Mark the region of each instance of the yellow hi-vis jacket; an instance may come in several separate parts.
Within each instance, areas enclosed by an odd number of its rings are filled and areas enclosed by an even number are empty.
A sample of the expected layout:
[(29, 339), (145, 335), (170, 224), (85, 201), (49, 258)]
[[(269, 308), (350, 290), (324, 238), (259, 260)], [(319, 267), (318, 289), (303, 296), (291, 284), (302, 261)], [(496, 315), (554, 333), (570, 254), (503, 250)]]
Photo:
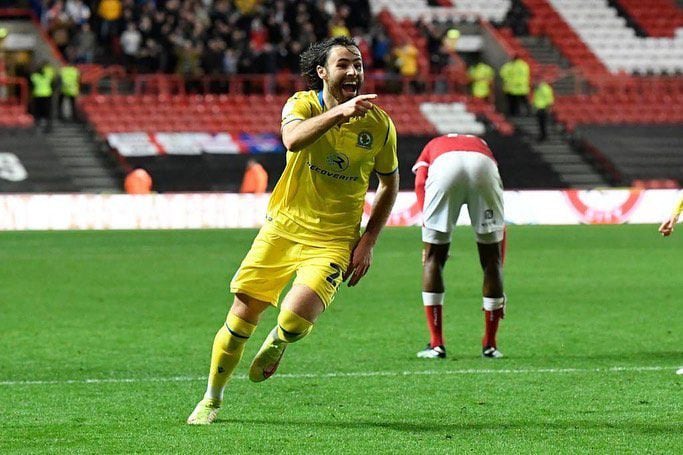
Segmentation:
[(32, 73), (30, 77), (33, 87), (32, 93), (33, 97), (40, 98), (45, 97), (49, 97), (53, 95), (52, 83), (54, 76), (54, 72), (47, 69), (43, 70)]
[(539, 110), (548, 108), (554, 104), (554, 95), (552, 87), (546, 82), (541, 82), (534, 91), (533, 96), (533, 103), (535, 108)]
[(495, 74), (493, 68), (482, 62), (480, 62), (469, 69), (468, 74), (472, 81), (472, 95), (477, 98), (486, 98), (490, 94), (492, 82)]
[(530, 71), (529, 66), (523, 59), (517, 59), (506, 63), (500, 68), (500, 75), (503, 81), (503, 92), (514, 95), (528, 95), (530, 91)]
[(75, 97), (79, 95), (79, 71), (76, 67), (68, 65), (63, 67), (60, 69), (61, 89), (62, 94), (68, 96)]

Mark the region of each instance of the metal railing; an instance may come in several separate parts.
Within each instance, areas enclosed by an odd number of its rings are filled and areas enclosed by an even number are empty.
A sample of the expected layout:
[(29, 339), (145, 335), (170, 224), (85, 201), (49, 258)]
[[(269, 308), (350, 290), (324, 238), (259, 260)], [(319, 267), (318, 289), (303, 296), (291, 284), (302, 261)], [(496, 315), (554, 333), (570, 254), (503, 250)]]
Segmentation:
[[(306, 90), (306, 86), (301, 76), (287, 73), (277, 74), (263, 74), (184, 76), (173, 74), (126, 74), (121, 67), (115, 66), (90, 73), (82, 79), (82, 92), (89, 94), (209, 94), (243, 95), (252, 94), (275, 95), (286, 95), (301, 90)], [(363, 92), (367, 93), (390, 94), (433, 93), (466, 93), (468, 80), (457, 74), (430, 75), (408, 78), (392, 73), (366, 73)]]

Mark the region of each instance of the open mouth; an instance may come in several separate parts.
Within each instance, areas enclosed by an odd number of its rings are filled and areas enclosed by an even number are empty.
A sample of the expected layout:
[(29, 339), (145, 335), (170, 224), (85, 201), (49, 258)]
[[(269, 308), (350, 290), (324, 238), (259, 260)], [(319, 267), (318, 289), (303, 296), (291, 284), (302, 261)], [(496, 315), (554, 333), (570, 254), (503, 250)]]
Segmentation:
[(346, 97), (353, 97), (357, 95), (358, 89), (358, 83), (355, 81), (349, 81), (342, 83), (341, 87), (343, 95)]

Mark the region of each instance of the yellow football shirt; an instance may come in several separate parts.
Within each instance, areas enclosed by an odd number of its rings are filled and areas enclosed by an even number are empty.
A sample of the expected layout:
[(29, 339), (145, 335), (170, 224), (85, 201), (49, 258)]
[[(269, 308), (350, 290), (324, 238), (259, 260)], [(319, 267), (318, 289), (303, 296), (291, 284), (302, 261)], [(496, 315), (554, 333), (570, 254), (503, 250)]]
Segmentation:
[[(287, 152), (285, 169), (272, 193), (267, 210), (267, 223), (282, 236), (308, 245), (324, 246), (332, 242), (351, 243), (358, 239), (365, 198), (371, 173), (391, 174), (397, 171), (396, 130), (389, 116), (375, 105), (365, 116), (333, 127), (311, 145), (298, 152)], [(304, 120), (322, 114), (325, 110), (322, 92), (302, 91), (294, 94), (285, 104), (282, 114), (282, 126), (295, 120)]]
[(680, 216), (683, 211), (683, 198), (682, 196), (674, 208), (673, 213), (674, 216)]

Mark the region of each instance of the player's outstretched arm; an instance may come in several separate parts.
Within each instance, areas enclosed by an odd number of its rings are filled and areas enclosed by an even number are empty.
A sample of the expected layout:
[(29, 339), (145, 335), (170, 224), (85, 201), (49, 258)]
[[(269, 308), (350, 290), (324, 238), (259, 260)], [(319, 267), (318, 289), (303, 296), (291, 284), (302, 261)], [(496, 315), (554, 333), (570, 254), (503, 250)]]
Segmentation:
[(681, 197), (677, 203), (670, 217), (661, 224), (659, 228), (659, 232), (664, 236), (668, 236), (672, 233), (681, 213), (683, 212), (683, 197)]
[(371, 100), (376, 98), (377, 94), (363, 94), (355, 97), (319, 115), (309, 118), (305, 120), (293, 121), (284, 126), (282, 130), (282, 137), (283, 143), (288, 151), (297, 152), (314, 143), (331, 128), (337, 124), (346, 122), (352, 117), (357, 117), (364, 116), (366, 112), (372, 108)]
[(675, 224), (677, 223), (677, 218), (679, 218), (675, 215), (672, 215), (669, 219), (665, 220), (659, 227), (659, 231), (663, 236), (667, 236), (671, 235), (674, 229)]
[(344, 280), (349, 279), (348, 286), (355, 286), (359, 281), (368, 271), (372, 262), (372, 251), (382, 229), (386, 223), (390, 214), (397, 196), (399, 187), (399, 176), (397, 171), (390, 175), (378, 175), (380, 181), (378, 189), (373, 202), (373, 206), (367, 226), (363, 234), (352, 251), (350, 264), (343, 278)]

